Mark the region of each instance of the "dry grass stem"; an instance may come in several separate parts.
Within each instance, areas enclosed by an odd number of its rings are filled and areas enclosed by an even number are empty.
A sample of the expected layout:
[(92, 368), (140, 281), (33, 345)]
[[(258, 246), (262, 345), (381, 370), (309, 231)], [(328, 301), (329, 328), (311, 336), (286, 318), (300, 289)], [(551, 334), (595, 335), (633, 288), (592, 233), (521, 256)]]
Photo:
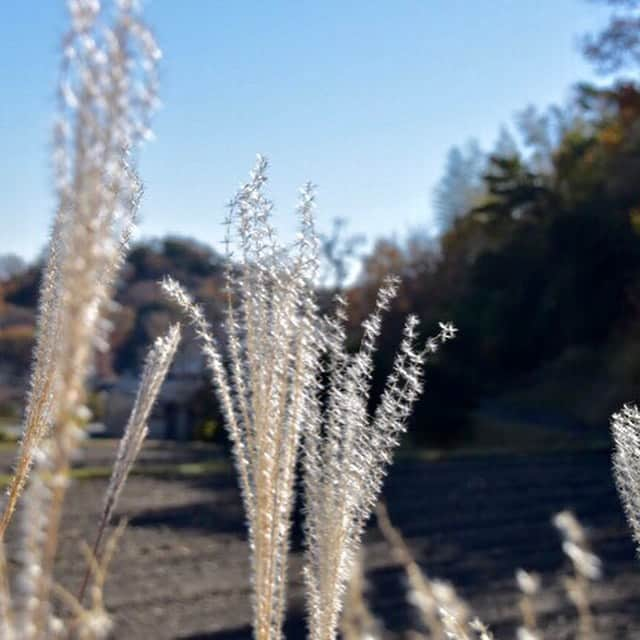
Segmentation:
[(227, 270), (228, 309), (224, 325), (227, 341), (224, 352), (219, 346), (201, 309), (177, 283), (169, 279), (163, 282), (164, 290), (188, 315), (202, 343), (231, 440), (247, 516), (252, 562), (254, 633), (258, 640), (280, 638), (285, 608), (288, 544), (294, 485), (294, 473), (302, 427), (309, 413), (308, 403), (315, 392), (318, 357), (313, 283), (317, 269), (317, 241), (313, 227), (312, 211), (314, 202), (313, 188), (309, 184), (302, 190), (298, 210), (301, 221), (300, 237), (292, 251), (279, 246), (269, 220), (272, 205), (264, 193), (267, 162), (260, 156), (249, 182), (244, 185), (230, 204), (229, 233), (237, 233), (237, 254)]
[(476, 637), (482, 640), (493, 640), (493, 635), (485, 624), (477, 618), (471, 618), (470, 607), (459, 597), (451, 583), (429, 578), (418, 565), (400, 531), (392, 525), (385, 504), (380, 502), (376, 511), (379, 529), (390, 546), (395, 559), (404, 567), (409, 585), (408, 600), (418, 611), (422, 623), (429, 636), (423, 636), (415, 632), (411, 635), (416, 638), (427, 637), (431, 640), (471, 640)]
[(376, 503), (386, 471), (415, 402), (422, 392), (424, 359), (426, 354), (454, 335), (456, 330), (450, 325), (442, 323), (440, 333), (427, 341), (425, 349), (417, 348), (417, 319), (411, 315), (407, 320), (401, 344), (378, 406), (371, 418), (367, 413), (376, 344), (382, 328), (382, 315), (396, 296), (398, 281), (389, 277), (379, 291), (375, 309), (363, 324), (363, 335), (358, 353), (348, 354), (346, 348), (346, 303), (338, 297), (335, 317), (324, 319), (324, 342), (328, 353), (326, 403), (324, 408), (316, 401), (307, 424), (303, 462), (307, 516), (305, 520), (306, 546), (305, 580), (307, 585), (310, 635), (313, 640), (333, 640), (336, 634), (344, 593), (360, 544), (365, 525)]
[(356, 561), (346, 591), (345, 602), (340, 624), (341, 637), (345, 640), (379, 640), (383, 635), (383, 629), (369, 607), (365, 597), (366, 583), (361, 551)]
[[(98, 526), (92, 553), (100, 561), (102, 537), (117, 505), (118, 499), (148, 433), (147, 421), (163, 382), (168, 372), (180, 340), (180, 326), (176, 324), (170, 327), (166, 334), (157, 338), (147, 355), (138, 390), (131, 413), (119, 445), (109, 483), (103, 499), (103, 507)], [(79, 592), (78, 600), (82, 603), (90, 572), (87, 571)]]
[[(415, 349), (417, 320), (409, 317), (394, 368), (374, 417), (369, 419), (367, 408), (377, 338), (381, 332), (382, 314), (395, 295), (397, 282), (390, 278), (380, 292), (374, 313), (365, 322), (360, 352), (350, 356), (345, 348), (344, 304), (339, 302), (336, 318), (319, 318), (313, 291), (318, 262), (318, 242), (313, 223), (314, 193), (310, 184), (301, 191), (298, 213), (301, 223), (300, 235), (293, 249), (280, 246), (269, 221), (272, 205), (264, 193), (266, 161), (260, 156), (249, 180), (231, 202), (228, 222), (230, 246), (236, 233), (237, 254), (231, 254), (227, 275), (228, 308), (224, 326), (227, 344), (219, 346), (201, 309), (179, 284), (168, 278), (162, 283), (166, 294), (185, 311), (202, 343), (233, 446), (248, 521), (254, 597), (254, 633), (257, 640), (280, 639), (284, 612), (288, 546), (295, 466), (302, 436), (304, 440), (304, 473), (306, 508), (306, 579), (311, 637), (318, 640), (332, 640), (336, 633), (345, 589), (364, 526), (374, 504), (389, 460), (414, 403), (422, 389), (422, 365), (425, 353), (456, 333), (451, 325), (441, 325), (441, 332), (422, 350)], [(323, 374), (328, 380), (326, 411), (321, 404)], [(327, 354), (329, 370), (322, 372), (322, 355)]]
[[(86, 382), (93, 368), (95, 350), (106, 350), (110, 326), (106, 316), (112, 304), (112, 286), (122, 263), (142, 190), (133, 168), (133, 150), (148, 133), (148, 121), (156, 99), (155, 63), (160, 53), (149, 30), (142, 24), (131, 1), (119, 0), (113, 8), (91, 0), (69, 0), (68, 5), (70, 28), (64, 39), (59, 88), (59, 114), (54, 132), (54, 166), (57, 208), (41, 290), (37, 340), (30, 393), (17, 460), (0, 521), (0, 539), (4, 535), (25, 485), (23, 525), (19, 541), (18, 591), (13, 600), (14, 633), (19, 631), (21, 637), (37, 639), (57, 636), (61, 623), (53, 614), (50, 599), (61, 512), (69, 480), (71, 460), (77, 450), (90, 414), (86, 406)], [(27, 486), (27, 478), (32, 466), (34, 471)]]
[(592, 640), (596, 633), (595, 624), (591, 608), (591, 582), (600, 579), (602, 574), (602, 565), (600, 560), (590, 549), (586, 533), (573, 513), (569, 511), (562, 511), (554, 516), (553, 523), (560, 533), (563, 540), (562, 547), (573, 568), (573, 575), (565, 578), (564, 582), (566, 593), (578, 611), (578, 639), (583, 640)]
[(626, 405), (612, 417), (612, 433), (614, 442), (613, 467), (615, 480), (636, 545), (640, 546), (640, 412), (635, 405)]
[(519, 568), (516, 572), (516, 580), (520, 593), (519, 607), (523, 622), (522, 626), (517, 629), (518, 640), (542, 640), (542, 635), (538, 628), (535, 602), (535, 598), (539, 592), (541, 580), (539, 575)]

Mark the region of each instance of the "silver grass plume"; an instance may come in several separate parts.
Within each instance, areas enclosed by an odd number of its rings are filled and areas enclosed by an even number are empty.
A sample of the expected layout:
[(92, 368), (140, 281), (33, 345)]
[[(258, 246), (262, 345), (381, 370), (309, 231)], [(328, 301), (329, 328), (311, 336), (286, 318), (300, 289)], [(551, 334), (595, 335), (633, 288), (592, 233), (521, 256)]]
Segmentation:
[(70, 462), (84, 433), (83, 427), (90, 415), (85, 405), (87, 377), (92, 370), (95, 350), (106, 349), (109, 325), (104, 316), (112, 304), (112, 286), (123, 260), (141, 192), (130, 153), (149, 133), (149, 118), (156, 100), (156, 62), (160, 54), (151, 34), (139, 19), (132, 1), (116, 0), (113, 9), (102, 7), (97, 0), (71, 0), (67, 3), (71, 27), (64, 39), (59, 90), (59, 116), (55, 127), (53, 163), (56, 183), (57, 208), (41, 292), (38, 336), (30, 396), (17, 463), (0, 524), (0, 535), (4, 534), (32, 464), (36, 466), (24, 500), (23, 531), (19, 539), (20, 587), (16, 603), (20, 616), (19, 627), (24, 638), (42, 638), (52, 634), (59, 624), (52, 616), (49, 602), (61, 511), (68, 483)]
[(394, 557), (404, 568), (408, 583), (408, 599), (418, 612), (422, 624), (432, 640), (472, 640), (471, 630), (482, 640), (487, 640), (493, 637), (488, 629), (478, 618), (470, 619), (470, 610), (467, 604), (460, 598), (452, 584), (448, 582), (430, 578), (419, 566), (400, 531), (392, 525), (385, 503), (379, 503), (376, 510), (378, 526), (383, 536), (391, 548)]
[(570, 511), (565, 510), (556, 514), (551, 521), (562, 537), (562, 548), (573, 568), (573, 575), (565, 578), (564, 583), (565, 591), (578, 612), (578, 632), (576, 637), (580, 640), (590, 640), (595, 637), (595, 624), (591, 608), (591, 582), (600, 579), (602, 575), (602, 564), (600, 558), (591, 551), (586, 532), (574, 514)]
[(335, 317), (324, 319), (324, 337), (328, 360), (327, 372), (328, 383), (326, 409), (316, 400), (305, 431), (304, 463), (306, 553), (305, 576), (310, 633), (312, 640), (333, 640), (336, 635), (345, 589), (352, 570), (366, 522), (375, 506), (392, 453), (406, 427), (406, 422), (422, 390), (424, 361), (427, 353), (435, 351), (440, 343), (452, 337), (456, 330), (449, 324), (441, 324), (440, 334), (428, 340), (423, 350), (416, 348), (418, 319), (412, 315), (407, 319), (401, 344), (378, 406), (372, 418), (367, 413), (376, 344), (381, 331), (382, 315), (396, 295), (398, 279), (388, 277), (379, 291), (374, 311), (363, 323), (363, 335), (359, 351), (352, 355), (346, 352), (346, 302), (338, 297)]
[(540, 590), (541, 579), (539, 574), (518, 569), (515, 575), (517, 584), (521, 594), (519, 605), (523, 624), (517, 630), (517, 640), (542, 640), (542, 635), (538, 627), (535, 603), (535, 599)]
[[(293, 251), (280, 246), (269, 221), (272, 205), (264, 194), (267, 162), (260, 156), (250, 178), (230, 204), (228, 243), (232, 244), (231, 232), (237, 233), (237, 253), (229, 256), (226, 282), (228, 302), (224, 326), (226, 345), (220, 347), (202, 310), (179, 284), (168, 278), (162, 283), (166, 294), (188, 315), (202, 344), (233, 447), (247, 517), (252, 563), (254, 635), (258, 640), (280, 639), (282, 633), (289, 535), (295, 465), (304, 424), (304, 469), (307, 561), (305, 570), (312, 639), (332, 640), (335, 636), (344, 594), (364, 526), (376, 501), (386, 468), (416, 399), (422, 391), (422, 368), (425, 355), (456, 333), (452, 325), (442, 324), (440, 333), (420, 350), (415, 349), (417, 320), (410, 316), (392, 372), (373, 418), (367, 412), (376, 342), (381, 330), (382, 314), (396, 294), (397, 281), (389, 278), (379, 293), (374, 313), (365, 321), (360, 352), (350, 356), (346, 351), (346, 304), (340, 300), (335, 318), (319, 318), (313, 288), (318, 262), (318, 243), (313, 224), (314, 191), (309, 184), (302, 191), (298, 208), (303, 227)], [(329, 359), (327, 406), (322, 408), (322, 353)]]
[(220, 347), (202, 310), (179, 284), (168, 278), (163, 283), (164, 291), (189, 317), (201, 342), (229, 433), (247, 517), (253, 584), (253, 629), (256, 640), (274, 640), (281, 638), (286, 599), (286, 582), (290, 524), (294, 492), (294, 475), (302, 427), (307, 424), (316, 393), (319, 350), (313, 283), (318, 266), (318, 245), (313, 224), (314, 191), (310, 183), (301, 190), (298, 211), (302, 229), (293, 249), (280, 247), (269, 221), (272, 205), (264, 193), (267, 163), (260, 155), (248, 181), (229, 204), (228, 242), (237, 246), (237, 253), (229, 256), (226, 282), (228, 304), (224, 325), (226, 344)]
[[(149, 136), (149, 117), (156, 100), (155, 63), (160, 54), (151, 34), (135, 14), (132, 1), (119, 0), (113, 24), (108, 26), (104, 14), (109, 12), (95, 0), (69, 0), (67, 4), (71, 26), (62, 43), (63, 54), (58, 92), (59, 114), (54, 128), (53, 163), (57, 201), (57, 211), (52, 230), (40, 294), (37, 341), (20, 449), (0, 522), (0, 538), (4, 535), (26, 481), (38, 445), (65, 412), (62, 388), (72, 387), (66, 380), (84, 380), (90, 367), (93, 348), (105, 349), (108, 326), (102, 315), (109, 305), (111, 285), (122, 262), (142, 188), (127, 156), (141, 139)], [(71, 379), (63, 376), (61, 363), (73, 370)]]
[(111, 477), (104, 498), (102, 518), (105, 522), (110, 520), (127, 477), (137, 457), (148, 432), (147, 422), (161, 386), (167, 374), (180, 340), (180, 324), (173, 324), (165, 334), (157, 338), (146, 356), (144, 367), (136, 398), (128, 421), (123, 436), (120, 441)]
[[(148, 419), (161, 387), (170, 367), (180, 340), (180, 324), (173, 324), (166, 334), (158, 337), (147, 354), (135, 401), (118, 448), (111, 476), (104, 496), (103, 505), (92, 553), (96, 561), (100, 562), (102, 537), (117, 505), (120, 494), (148, 433)], [(90, 572), (88, 571), (81, 587), (78, 600), (82, 602)]]
[(625, 405), (620, 411), (612, 416), (612, 431), (614, 443), (613, 462), (614, 475), (617, 487), (636, 545), (640, 548), (640, 412), (635, 405)]

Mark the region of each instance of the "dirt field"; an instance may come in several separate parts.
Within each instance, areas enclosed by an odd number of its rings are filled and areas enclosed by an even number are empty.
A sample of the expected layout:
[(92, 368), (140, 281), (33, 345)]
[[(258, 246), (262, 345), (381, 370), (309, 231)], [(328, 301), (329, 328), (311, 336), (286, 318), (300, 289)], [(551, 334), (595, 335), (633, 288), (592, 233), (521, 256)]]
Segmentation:
[[(392, 519), (401, 528), (425, 570), (432, 576), (452, 580), (478, 613), (494, 629), (497, 639), (513, 639), (517, 616), (514, 570), (520, 566), (542, 572), (545, 588), (539, 606), (548, 630), (546, 638), (556, 640), (573, 637), (573, 610), (562, 592), (560, 580), (567, 567), (549, 517), (562, 508), (572, 508), (590, 530), (593, 547), (605, 562), (606, 578), (593, 589), (600, 638), (622, 640), (640, 637), (640, 572), (615, 494), (606, 453), (494, 456), (431, 462), (399, 461), (389, 477), (385, 493)], [(107, 589), (107, 603), (117, 622), (116, 638), (129, 640), (168, 639), (196, 640), (250, 638), (250, 608), (247, 553), (242, 513), (233, 475), (226, 470), (199, 477), (139, 476), (132, 478), (123, 494), (119, 514), (130, 519), (129, 529), (113, 565)], [(367, 536), (366, 559), (370, 603), (393, 637), (417, 624), (405, 600), (404, 582), (377, 530), (372, 528)], [(72, 487), (65, 520), (59, 571), (62, 582), (74, 590), (85, 570), (77, 544), (92, 537), (105, 479), (79, 480)], [(218, 449), (151, 444), (145, 451), (141, 466), (158, 465), (170, 461), (199, 462), (220, 456)], [(286, 636), (292, 639), (303, 637), (299, 533), (296, 525), (291, 572), (291, 607)], [(98, 466), (109, 463), (113, 450), (105, 444), (91, 446), (85, 463)], [(0, 454), (2, 470), (8, 470), (10, 455)]]

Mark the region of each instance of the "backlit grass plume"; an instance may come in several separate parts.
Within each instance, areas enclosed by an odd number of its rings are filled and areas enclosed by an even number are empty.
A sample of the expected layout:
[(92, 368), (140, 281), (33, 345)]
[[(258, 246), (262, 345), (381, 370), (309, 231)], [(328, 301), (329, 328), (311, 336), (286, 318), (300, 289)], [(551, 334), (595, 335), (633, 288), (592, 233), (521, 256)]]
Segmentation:
[(541, 578), (538, 574), (521, 569), (517, 569), (515, 576), (519, 591), (521, 595), (519, 601), (519, 607), (522, 618), (522, 624), (517, 630), (517, 640), (543, 640), (538, 625), (535, 601), (536, 597), (540, 592)]
[(163, 284), (165, 292), (186, 311), (200, 337), (231, 439), (247, 516), (252, 562), (254, 628), (256, 639), (280, 638), (285, 608), (288, 543), (294, 487), (294, 473), (302, 428), (307, 422), (310, 400), (315, 395), (319, 353), (313, 283), (317, 268), (317, 242), (313, 228), (312, 212), (314, 197), (311, 184), (302, 189), (299, 207), (301, 231), (294, 248), (288, 251), (278, 244), (269, 220), (272, 204), (264, 194), (266, 161), (260, 157), (250, 179), (230, 204), (230, 233), (237, 232), (238, 252), (227, 272), (228, 308), (224, 324), (227, 340), (223, 351), (216, 341), (202, 311), (176, 282), (166, 279)]
[(635, 405), (626, 405), (612, 417), (612, 432), (614, 443), (613, 464), (615, 480), (636, 545), (640, 548), (640, 412)]
[[(292, 248), (279, 245), (269, 220), (272, 204), (264, 194), (266, 161), (260, 156), (248, 183), (242, 187), (230, 205), (229, 241), (237, 240), (237, 253), (230, 253), (227, 274), (228, 307), (224, 324), (225, 342), (220, 346), (199, 305), (171, 278), (163, 281), (164, 292), (188, 314), (202, 343), (232, 443), (248, 520), (254, 595), (254, 634), (257, 640), (280, 639), (283, 625), (288, 546), (295, 470), (300, 444), (304, 440), (308, 609), (311, 638), (328, 640), (335, 637), (342, 600), (365, 523), (376, 501), (386, 466), (422, 386), (423, 355), (456, 332), (450, 325), (442, 325), (442, 332), (422, 349), (415, 347), (417, 319), (409, 318), (395, 365), (375, 415), (370, 420), (367, 408), (376, 342), (381, 330), (382, 314), (394, 298), (397, 282), (390, 278), (380, 291), (375, 311), (365, 323), (361, 349), (356, 355), (347, 354), (345, 342), (345, 304), (340, 301), (335, 319), (319, 317), (313, 291), (318, 262), (318, 243), (313, 222), (314, 193), (310, 184), (302, 190), (298, 211), (302, 230)], [(321, 382), (326, 378), (329, 382), (325, 394)], [(331, 363), (325, 373), (323, 359)]]
[(53, 165), (56, 183), (57, 207), (40, 294), (37, 343), (30, 392), (18, 460), (0, 522), (0, 538), (4, 535), (24, 485), (38, 445), (56, 423), (60, 469), (65, 466), (66, 449), (73, 448), (74, 427), (84, 422), (84, 382), (91, 368), (94, 349), (105, 349), (108, 326), (103, 315), (110, 303), (111, 286), (122, 262), (141, 192), (141, 187), (132, 166), (129, 153), (148, 132), (149, 117), (156, 98), (155, 63), (160, 53), (150, 33), (136, 15), (132, 2), (121, 0), (116, 3), (115, 14), (111, 19), (109, 6), (102, 8), (96, 0), (69, 0), (68, 7), (71, 26), (63, 41), (63, 55), (58, 93), (59, 113), (54, 132)]
[[(92, 552), (92, 555), (98, 563), (101, 557), (101, 544), (106, 527), (113, 515), (120, 495), (135, 461), (141, 449), (148, 432), (147, 422), (153, 406), (173, 359), (180, 340), (180, 326), (176, 324), (170, 327), (166, 334), (157, 338), (147, 355), (137, 394), (130, 416), (119, 444), (111, 476), (104, 497), (102, 511)], [(78, 601), (82, 602), (86, 586), (91, 572), (88, 570), (80, 590)]]
[(573, 575), (565, 577), (564, 584), (566, 593), (576, 608), (578, 615), (578, 628), (576, 636), (579, 640), (590, 640), (596, 637), (595, 623), (591, 603), (591, 582), (602, 578), (602, 563), (599, 557), (591, 551), (586, 531), (571, 511), (564, 510), (558, 513), (553, 517), (552, 522), (561, 535), (563, 552), (570, 561), (573, 568)]
[(407, 320), (399, 350), (374, 416), (369, 415), (368, 406), (376, 345), (382, 328), (382, 315), (396, 295), (398, 280), (389, 277), (379, 291), (374, 311), (363, 324), (363, 335), (359, 351), (350, 355), (346, 348), (346, 303), (338, 297), (336, 316), (324, 321), (323, 337), (327, 352), (327, 399), (323, 408), (317, 401), (305, 434), (304, 477), (306, 513), (306, 554), (305, 579), (307, 584), (310, 637), (314, 640), (331, 640), (335, 637), (345, 589), (350, 576), (366, 523), (376, 503), (388, 465), (414, 405), (422, 390), (424, 358), (427, 352), (437, 349), (438, 344), (454, 335), (456, 329), (444, 323), (439, 334), (429, 340), (424, 348), (418, 347), (417, 318), (410, 316)]
[(147, 423), (151, 410), (174, 357), (180, 338), (180, 325), (174, 324), (165, 335), (158, 337), (147, 355), (135, 402), (119, 445), (111, 477), (106, 491), (101, 519), (103, 523), (108, 522), (113, 514), (123, 487), (148, 433), (148, 427)]
[[(56, 617), (51, 597), (54, 593), (70, 604), (63, 588), (56, 583), (53, 575), (63, 503), (69, 482), (71, 464), (91, 414), (86, 406), (87, 380), (93, 369), (95, 350), (106, 350), (109, 327), (106, 315), (112, 304), (113, 286), (125, 255), (142, 189), (135, 171), (135, 147), (149, 135), (149, 119), (156, 101), (156, 62), (161, 55), (151, 34), (138, 15), (135, 1), (119, 0), (102, 5), (98, 0), (67, 0), (70, 28), (64, 38), (58, 98), (59, 112), (54, 131), (53, 160), (57, 205), (40, 292), (38, 332), (29, 398), (17, 460), (0, 521), (0, 545), (24, 488), (22, 527), (16, 540), (18, 567), (15, 593), (9, 594), (4, 553), (0, 565), (0, 625), (5, 637), (40, 639), (73, 635), (84, 638), (105, 638), (109, 624), (94, 589), (92, 610), (84, 611), (78, 602), (71, 610), (84, 613), (76, 616), (70, 625)], [(167, 367), (153, 380), (142, 380), (149, 393), (155, 394)], [(96, 574), (105, 575), (95, 557)]]
[(394, 557), (403, 567), (406, 573), (408, 585), (408, 599), (418, 612), (422, 625), (429, 635), (415, 634), (415, 638), (428, 638), (432, 640), (493, 640), (493, 636), (487, 627), (477, 618), (472, 618), (470, 608), (460, 597), (451, 583), (431, 578), (420, 568), (402, 534), (391, 522), (386, 506), (381, 503), (377, 508), (376, 512), (379, 529), (391, 548)]

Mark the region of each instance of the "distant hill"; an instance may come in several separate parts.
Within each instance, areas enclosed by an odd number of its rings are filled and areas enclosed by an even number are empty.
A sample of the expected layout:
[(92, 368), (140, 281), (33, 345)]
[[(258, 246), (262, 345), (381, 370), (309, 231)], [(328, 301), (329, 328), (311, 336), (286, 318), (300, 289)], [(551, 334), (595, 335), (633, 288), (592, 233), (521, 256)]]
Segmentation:
[[(130, 252), (117, 287), (116, 301), (118, 305), (112, 312), (111, 351), (98, 359), (97, 374), (101, 379), (115, 378), (126, 373), (137, 374), (148, 345), (178, 316), (175, 311), (166, 301), (159, 290), (158, 281), (168, 273), (182, 282), (205, 306), (210, 318), (214, 321), (220, 314), (222, 299), (224, 258), (208, 246), (191, 239), (176, 236), (136, 243)], [(27, 383), (35, 334), (38, 294), (42, 264), (39, 262), (16, 270), (0, 281), (0, 417), (19, 414)]]

